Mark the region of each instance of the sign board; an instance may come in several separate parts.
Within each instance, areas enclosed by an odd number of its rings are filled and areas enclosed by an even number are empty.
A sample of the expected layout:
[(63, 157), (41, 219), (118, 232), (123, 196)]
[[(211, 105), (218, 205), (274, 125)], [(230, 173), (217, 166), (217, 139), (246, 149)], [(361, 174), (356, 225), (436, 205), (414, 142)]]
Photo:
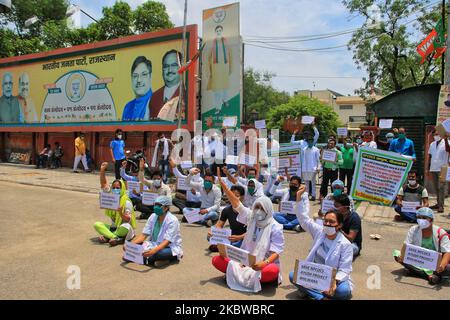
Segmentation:
[(266, 129), (266, 120), (256, 120), (255, 123), (255, 128), (258, 129)]
[(337, 161), (337, 151), (333, 150), (325, 149), (323, 149), (322, 156), (322, 161), (336, 163)]
[(180, 177), (178, 177), (177, 180), (177, 190), (180, 190), (185, 191), (189, 190), (189, 186), (186, 183), (186, 178)]
[(221, 228), (211, 227), (211, 230), (212, 236), (210, 239), (210, 244), (214, 245), (219, 244), (225, 244), (229, 245), (230, 243), (229, 237), (231, 236), (231, 229), (227, 229)]
[(285, 165), (289, 160), (290, 164), (288, 168), (288, 174), (292, 176), (301, 176), (301, 149), (300, 145), (291, 144), (290, 142), (285, 144), (281, 144), (277, 152), (272, 152), (272, 150), (268, 150), (270, 163), (269, 164), (270, 168), (276, 169), (278, 172), (278, 174), (284, 176), (286, 167), (279, 165), (284, 163)]
[(281, 168), (287, 168), (291, 167), (292, 159), (290, 158), (282, 158), (278, 159), (278, 167)]
[(127, 191), (132, 194), (134, 189), (137, 193), (140, 193), (140, 182), (138, 181), (128, 181), (126, 182), (127, 186)]
[(196, 208), (185, 208), (185, 210), (183, 210), (183, 213), (185, 217), (189, 224), (192, 224), (199, 221), (203, 220), (204, 216), (199, 213), (200, 211), (200, 209)]
[(256, 257), (253, 255), (249, 255), (251, 254), (247, 251), (230, 245), (223, 244), (219, 244), (217, 245), (221, 256), (228, 258), (231, 260), (235, 261), (245, 266), (253, 266), (256, 262)]
[(438, 104), (437, 113), (436, 129), (443, 137), (446, 132), (442, 132), (442, 126), (448, 134), (450, 133), (449, 128), (450, 130), (450, 124), (448, 120), (450, 119), (450, 86), (446, 85), (442, 85), (440, 91)]
[(295, 263), (294, 276), (294, 282), (299, 285), (303, 287), (319, 291), (321, 292), (329, 290), (333, 284), (336, 274), (336, 269), (329, 266), (314, 263), (305, 261), (301, 261), (297, 259)]
[(191, 169), (193, 166), (193, 164), (191, 160), (186, 160), (188, 161), (182, 161), (181, 164), (181, 168), (184, 169)]
[(314, 122), (315, 118), (316, 117), (310, 116), (302, 116), (302, 124), (312, 124)]
[(334, 204), (334, 200), (331, 200), (323, 199), (322, 202), (321, 212), (324, 214), (335, 209)]
[(252, 166), (256, 164), (256, 157), (248, 154), (242, 154), (239, 158), (239, 164), (243, 164), (245, 165)]
[(154, 205), (156, 198), (160, 195), (157, 193), (148, 191), (144, 191), (142, 194), (142, 204), (146, 205), (150, 205), (150, 206)]
[(402, 201), (402, 206), (401, 211), (404, 212), (414, 212), (414, 213), (418, 210), (416, 209), (419, 205), (420, 207), (420, 202), (414, 202)]
[(348, 128), (344, 127), (340, 128), (337, 128), (337, 135), (341, 137), (347, 137), (348, 135)]
[(226, 158), (226, 164), (233, 165), (238, 165), (239, 163), (239, 157), (237, 156), (231, 155), (227, 155)]
[(8, 159), (8, 162), (12, 163), (23, 164), (30, 164), (31, 152), (11, 152)]
[(103, 191), (99, 193), (100, 199), (100, 208), (103, 209), (119, 210), (120, 204), (120, 196), (119, 194), (115, 194), (108, 192), (103, 192)]
[(237, 123), (237, 118), (236, 116), (234, 117), (224, 117), (223, 120), (223, 127), (236, 127)]
[(296, 202), (294, 201), (281, 201), (280, 206), (280, 212), (284, 214), (290, 214), (294, 215), (296, 214), (295, 210)]
[(450, 119), (446, 119), (442, 124), (446, 132), (446, 133), (450, 134)]
[(379, 128), (382, 129), (391, 129), (393, 124), (393, 119), (380, 119), (379, 122)]
[(129, 241), (125, 241), (125, 251), (123, 257), (126, 260), (142, 265), (144, 264), (143, 251), (143, 246), (138, 244), (135, 244)]
[(417, 246), (409, 244), (404, 244), (402, 248), (401, 255), (403, 258), (403, 263), (415, 266), (416, 267), (423, 268), (431, 270), (436, 271), (440, 264), (442, 259), (442, 254), (436, 251), (431, 250), (427, 249)]

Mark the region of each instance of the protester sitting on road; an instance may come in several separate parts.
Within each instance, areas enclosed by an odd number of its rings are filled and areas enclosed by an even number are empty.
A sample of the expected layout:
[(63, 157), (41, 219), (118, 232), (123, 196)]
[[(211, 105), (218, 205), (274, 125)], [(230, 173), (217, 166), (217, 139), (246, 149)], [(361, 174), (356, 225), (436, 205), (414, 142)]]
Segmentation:
[(242, 185), (247, 185), (249, 180), (254, 179), (257, 181), (257, 185), (262, 187), (263, 186), (261, 182), (260, 180), (259, 182), (259, 168), (258, 166), (254, 167), (248, 167), (245, 170), (246, 166), (241, 166), (239, 167), (238, 174), (239, 172), (239, 177), (237, 177), (237, 181)]
[(350, 209), (350, 197), (346, 194), (342, 194), (334, 197), (334, 206), (336, 211), (342, 214), (344, 218), (343, 223), (341, 229), (342, 234), (350, 241), (353, 249), (353, 256), (355, 257), (359, 256), (362, 249), (362, 231), (361, 220), (358, 214), (354, 211)]
[(408, 182), (400, 188), (396, 201), (395, 210), (398, 214), (394, 217), (396, 221), (416, 222), (416, 211), (408, 212), (403, 212), (402, 210), (403, 202), (414, 202), (418, 203), (416, 210), (422, 207), (429, 207), (428, 194), (427, 189), (421, 185), (417, 181), (417, 175), (415, 171), (410, 171), (408, 174)]
[[(179, 209), (182, 214), (183, 209), (187, 207), (192, 208), (201, 208), (201, 197), (200, 192), (197, 192), (194, 188), (187, 190), (176, 190), (175, 198), (173, 200), (173, 205)], [(178, 168), (172, 158), (169, 158), (169, 164), (172, 169), (173, 173), (177, 179), (186, 179), (187, 175), (183, 174)], [(200, 175), (200, 172), (192, 177), (192, 181), (196, 182), (203, 184), (203, 179)]]
[(238, 263), (220, 255), (213, 257), (212, 262), (213, 266), (220, 271), (226, 274), (227, 283), (230, 289), (249, 292), (259, 292), (261, 289), (261, 283), (281, 282), (280, 262), (279, 257), (284, 249), (284, 238), (282, 226), (273, 219), (273, 210), (271, 200), (267, 197), (263, 196), (257, 199), (251, 209), (244, 207), (242, 203), (239, 199), (226, 185), (219, 177), (219, 182), (227, 195), (234, 210), (238, 212), (237, 220), (247, 225), (247, 232), (244, 237), (241, 249), (245, 250), (256, 257), (256, 261), (255, 265), (243, 267)]
[[(201, 199), (201, 207), (200, 214), (204, 215), (204, 218), (197, 223), (207, 226), (211, 226), (215, 224), (219, 218), (219, 213), (220, 208), (222, 193), (220, 189), (214, 184), (214, 176), (209, 172), (206, 173), (203, 178), (203, 183), (195, 180), (194, 176), (200, 174), (200, 169), (196, 168), (192, 168), (189, 174), (186, 179), (186, 184), (191, 188), (200, 193)], [(182, 209), (184, 214), (188, 208)]]
[(318, 300), (328, 299), (341, 300), (346, 300), (351, 298), (353, 285), (350, 275), (352, 271), (353, 251), (352, 245), (342, 231), (345, 218), (341, 212), (335, 211), (328, 211), (324, 217), (323, 226), (316, 223), (309, 215), (309, 204), (308, 199), (304, 197), (305, 187), (301, 186), (297, 193), (296, 198), (297, 203), (296, 208), (296, 214), (301, 226), (306, 232), (310, 233), (313, 239), (313, 244), (306, 259), (306, 261), (329, 266), (336, 269), (337, 273), (334, 282), (329, 291), (321, 292), (305, 288), (295, 283), (294, 282), (294, 272), (290, 272), (289, 276), (290, 280), (299, 290), (301, 297), (309, 297)]
[[(330, 193), (322, 200), (334, 200), (334, 198), (340, 195), (345, 193), (344, 190), (345, 189), (344, 182), (338, 179), (332, 182), (332, 193)], [(353, 199), (349, 194), (348, 196), (350, 200), (350, 209), (351, 211), (355, 211), (355, 204)], [(322, 217), (323, 215), (321, 211), (321, 209), (319, 209), (319, 217)]]
[(37, 158), (36, 170), (37, 169), (39, 169), (41, 165), (42, 167), (43, 168), (47, 168), (47, 166), (49, 158), (49, 154), (51, 150), (51, 146), (50, 144), (46, 144), (39, 154)]
[[(296, 201), (296, 196), (297, 192), (301, 186), (302, 182), (301, 178), (297, 176), (291, 176), (289, 183), (289, 188), (282, 189), (278, 189), (278, 185), (283, 179), (281, 176), (274, 185), (271, 191), (272, 195), (281, 197), (281, 201)], [(279, 212), (275, 212), (273, 216), (274, 219), (283, 226), (284, 229), (289, 230), (294, 230), (297, 232), (301, 232), (302, 230), (299, 224), (299, 222), (295, 214), (286, 214)], [(308, 201), (308, 193), (304, 191), (303, 195)]]
[[(147, 180), (144, 175), (145, 165), (145, 160), (140, 158), (140, 168), (138, 176), (139, 180), (143, 185), (147, 186), (149, 192), (154, 192), (161, 196), (165, 196), (172, 197), (171, 190), (169, 186), (165, 184), (162, 180), (162, 173), (159, 171), (153, 171), (151, 174), (151, 180)], [(142, 220), (143, 219), (149, 219), (149, 213), (145, 213), (143, 212), (138, 219)], [(150, 213), (153, 212), (153, 206), (149, 206), (150, 210)]]
[(418, 209), (416, 217), (418, 225), (410, 227), (404, 243), (421, 247), (430, 250), (437, 251), (443, 254), (441, 262), (436, 271), (426, 269), (417, 267), (403, 263), (403, 258), (400, 250), (394, 250), (393, 254), (395, 261), (403, 265), (408, 273), (409, 274), (428, 280), (430, 284), (438, 284), (442, 279), (442, 275), (450, 275), (450, 240), (448, 235), (445, 230), (433, 224), (434, 216), (432, 209), (425, 207)]
[(99, 241), (102, 243), (109, 243), (112, 247), (126, 240), (130, 240), (134, 237), (136, 225), (135, 216), (133, 205), (127, 194), (125, 183), (121, 180), (114, 180), (109, 188), (105, 173), (108, 163), (104, 162), (101, 166), (100, 173), (100, 183), (102, 191), (116, 194), (120, 194), (120, 205), (119, 210), (105, 209), (105, 215), (110, 218), (112, 222), (111, 224), (107, 224), (100, 222), (96, 222), (94, 225), (95, 230), (100, 234)]
[[(263, 185), (254, 178), (252, 174), (248, 176), (253, 178), (237, 180), (233, 175), (229, 173), (225, 166), (222, 169), (225, 173), (229, 182), (233, 185), (239, 185), (245, 189), (245, 195), (243, 204), (247, 207), (251, 207), (256, 200), (260, 197), (264, 195), (263, 189)], [(246, 184), (242, 182), (246, 180)], [(227, 183), (227, 187), (231, 188), (230, 187)]]
[(156, 267), (161, 267), (167, 265), (172, 261), (179, 260), (183, 257), (182, 244), (182, 240), (180, 232), (180, 225), (178, 220), (170, 211), (170, 206), (173, 204), (171, 198), (167, 196), (158, 196), (155, 201), (154, 212), (148, 220), (141, 234), (135, 237), (132, 242), (136, 244), (143, 244), (144, 248), (143, 256), (145, 265), (153, 265)]
[[(237, 220), (238, 212), (230, 205), (223, 209), (220, 215), (219, 221), (216, 223), (215, 228), (222, 229), (227, 221), (229, 223), (231, 231), (231, 235), (229, 239), (232, 245), (236, 247), (240, 247), (244, 238), (246, 231), (246, 226), (238, 221)], [(244, 200), (245, 191), (243, 187), (238, 185), (233, 185), (230, 189), (236, 197), (238, 197), (241, 202)], [(217, 245), (210, 245), (209, 250), (213, 252), (218, 252)], [(209, 241), (212, 235), (210, 230), (207, 237), (208, 241)]]

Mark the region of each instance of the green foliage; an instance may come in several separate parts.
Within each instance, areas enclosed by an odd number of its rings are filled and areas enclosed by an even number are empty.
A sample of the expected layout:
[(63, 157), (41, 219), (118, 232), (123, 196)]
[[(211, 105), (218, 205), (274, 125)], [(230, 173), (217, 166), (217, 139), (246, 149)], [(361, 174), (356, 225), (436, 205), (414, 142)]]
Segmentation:
[(103, 18), (99, 20), (100, 40), (106, 40), (113, 39), (133, 34), (132, 28), (133, 22), (133, 12), (130, 7), (128, 3), (122, 1), (118, 1), (110, 8), (105, 6), (102, 11), (103, 13)]
[(244, 87), (243, 102), (248, 114), (255, 109), (259, 114), (259, 118), (263, 119), (267, 116), (267, 112), (271, 109), (281, 104), (287, 103), (289, 100), (289, 94), (286, 92), (280, 92), (273, 88), (271, 84), (271, 80), (274, 75), (267, 72), (262, 73), (249, 68), (244, 72)]
[[(356, 91), (365, 97), (370, 91), (372, 87), (379, 88), (384, 95), (409, 87), (440, 82), (441, 57), (436, 60), (428, 59), (422, 66), (420, 63), (421, 57), (416, 51), (417, 46), (434, 27), (440, 16), (440, 6), (436, 6), (432, 12), (428, 13), (423, 8), (431, 0), (391, 0), (387, 1), (375, 0), (342, 0), (344, 4), (352, 15), (357, 15), (368, 18), (367, 8), (374, 3), (380, 8), (383, 20), (379, 28), (370, 29), (363, 27), (354, 32), (348, 48), (352, 49), (354, 61), (359, 69), (365, 69), (369, 75), (365, 87)], [(404, 23), (414, 20), (418, 14), (420, 18), (416, 22), (408, 24)]]
[(173, 28), (174, 26), (169, 17), (166, 11), (165, 5), (161, 3), (153, 1), (148, 1), (136, 8), (133, 14), (134, 18), (135, 30), (140, 33), (158, 30), (164, 29)]
[[(286, 103), (273, 108), (268, 112), (267, 123), (268, 129), (277, 128), (281, 130), (285, 121), (290, 118), (295, 119), (301, 119), (302, 116), (314, 116), (317, 127), (322, 137), (326, 137), (330, 134), (335, 134), (337, 129), (340, 124), (338, 116), (334, 111), (332, 107), (321, 102), (317, 99), (299, 95), (295, 95)], [(305, 130), (309, 130), (309, 128), (305, 128)]]

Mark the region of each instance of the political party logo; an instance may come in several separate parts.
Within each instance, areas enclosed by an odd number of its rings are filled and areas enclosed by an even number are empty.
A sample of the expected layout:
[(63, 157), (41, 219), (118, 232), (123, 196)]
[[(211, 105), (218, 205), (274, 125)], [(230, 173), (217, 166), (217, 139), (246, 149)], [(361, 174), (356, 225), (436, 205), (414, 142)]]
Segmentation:
[(66, 94), (68, 99), (72, 102), (78, 102), (84, 97), (86, 90), (86, 80), (84, 76), (80, 73), (76, 72), (78, 73), (74, 73), (70, 76), (68, 78), (66, 82)]
[(226, 10), (222, 8), (220, 8), (216, 10), (213, 15), (213, 19), (215, 23), (221, 23), (225, 20), (226, 16)]

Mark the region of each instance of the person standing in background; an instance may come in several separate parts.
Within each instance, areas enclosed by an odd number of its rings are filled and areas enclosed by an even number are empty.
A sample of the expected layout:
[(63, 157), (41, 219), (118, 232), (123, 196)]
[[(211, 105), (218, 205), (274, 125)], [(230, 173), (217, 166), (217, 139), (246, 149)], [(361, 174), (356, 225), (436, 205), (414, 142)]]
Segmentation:
[(82, 161), (85, 172), (89, 172), (89, 168), (87, 164), (86, 154), (86, 150), (85, 137), (84, 133), (80, 133), (78, 137), (75, 140), (75, 154), (73, 170), (74, 173), (78, 173), (78, 170), (77, 170), (80, 160)]
[(354, 170), (354, 150), (351, 138), (347, 137), (345, 141), (344, 147), (341, 147), (340, 150), (343, 156), (343, 164), (339, 166), (339, 179), (345, 183), (346, 182), (347, 189), (347, 193), (350, 194), (351, 189)]
[(122, 163), (125, 159), (125, 152), (124, 154), (125, 143), (122, 138), (123, 136), (123, 132), (120, 128), (115, 131), (115, 139), (111, 141), (110, 145), (110, 149), (111, 157), (115, 165), (115, 178), (117, 179), (121, 179), (120, 170)]
[(437, 195), (437, 204), (430, 207), (430, 209), (434, 210), (438, 210), (439, 214), (444, 212), (444, 202), (448, 184), (446, 181), (440, 181), (441, 168), (448, 165), (449, 155), (447, 150), (449, 147), (449, 143), (447, 138), (442, 138), (438, 132), (435, 130), (432, 132), (434, 140), (431, 144), (428, 151), (429, 158), (428, 162), (429, 166), (426, 171), (426, 174), (430, 173), (432, 178), (431, 181), (434, 189)]

